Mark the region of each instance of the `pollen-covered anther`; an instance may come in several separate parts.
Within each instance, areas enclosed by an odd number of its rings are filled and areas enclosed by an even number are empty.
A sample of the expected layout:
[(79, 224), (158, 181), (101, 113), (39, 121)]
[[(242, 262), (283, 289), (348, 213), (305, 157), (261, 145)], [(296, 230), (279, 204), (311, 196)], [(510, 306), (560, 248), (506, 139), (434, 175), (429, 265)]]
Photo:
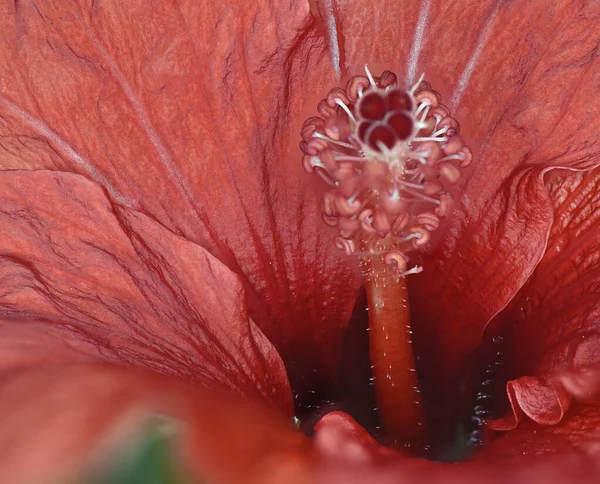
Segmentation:
[(465, 168), (469, 166), (472, 162), (473, 156), (472, 152), (470, 148), (466, 146), (463, 146), (456, 154), (457, 158), (459, 161), (459, 165), (461, 168)]
[(326, 215), (332, 217), (339, 217), (339, 213), (336, 208), (335, 203), (336, 193), (334, 189), (330, 191), (326, 192), (323, 198), (324, 203), (323, 204), (323, 210)]
[(331, 227), (337, 226), (339, 222), (339, 213), (335, 207), (335, 203), (336, 191), (330, 191), (325, 193), (323, 200), (323, 209), (322, 218), (325, 224)]
[(325, 224), (330, 227), (334, 227), (338, 226), (339, 222), (339, 218), (335, 216), (330, 216), (323, 212), (322, 215), (322, 219)]
[(347, 138), (352, 132), (352, 127), (347, 117), (341, 116), (336, 115), (328, 119), (324, 127), (324, 131), (326, 136), (335, 141)]
[(441, 182), (436, 180), (437, 181), (428, 181), (423, 184), (423, 191), (426, 196), (431, 196), (431, 197), (439, 195), (439, 194), (444, 188)]
[(414, 237), (412, 240), (413, 245), (417, 248), (427, 244), (430, 238), (430, 234), (428, 230), (421, 226), (415, 225), (408, 230)]
[(336, 87), (318, 105), (319, 117), (311, 117), (303, 124), (301, 149), (305, 154), (303, 161), (305, 171), (319, 175), (333, 188), (324, 195), (323, 219), (328, 226), (336, 226), (339, 232), (335, 245), (347, 254), (357, 253), (356, 248), (359, 242), (361, 258), (367, 246), (369, 256), (389, 257), (390, 263), (402, 276), (421, 271), (416, 268), (406, 270), (409, 252), (427, 244), (440, 225), (440, 218), (450, 214), (453, 187), (458, 183), (462, 169), (471, 163), (473, 155), (460, 136), (460, 125), (441, 101), (441, 96), (426, 82), (421, 80), (413, 86), (403, 87), (393, 72), (386, 71), (376, 78), (365, 66), (366, 76), (351, 77), (344, 89)]
[(338, 194), (335, 199), (335, 206), (337, 210), (342, 217), (348, 217), (356, 215), (360, 210), (362, 205), (360, 201), (356, 196), (346, 197), (342, 194)]
[(444, 217), (448, 215), (453, 198), (450, 193), (445, 192), (439, 195), (439, 203), (438, 207), (434, 209), (434, 213), (440, 217)]
[(455, 184), (460, 177), (460, 172), (458, 167), (453, 164), (449, 162), (444, 162), (439, 165), (440, 174), (451, 184)]
[(434, 108), (438, 106), (440, 101), (440, 97), (439, 94), (432, 90), (426, 89), (427, 90), (422, 90), (415, 94), (415, 100), (419, 105), (429, 106)]
[(439, 216), (433, 213), (429, 212), (424, 212), (416, 216), (417, 222), (424, 227), (427, 231), (435, 231), (439, 226), (440, 221)]
[(393, 234), (397, 235), (401, 235), (411, 220), (411, 216), (407, 211), (398, 215), (395, 219), (392, 225), (392, 230)]
[(355, 218), (341, 217), (338, 223), (339, 231), (340, 236), (345, 239), (353, 239), (360, 228), (360, 223), (358, 219)]
[(328, 95), (326, 99), (328, 105), (333, 108), (338, 108), (340, 102), (346, 105), (350, 104), (349, 103), (349, 99), (344, 89), (338, 87), (331, 90)]
[(375, 234), (377, 231), (373, 224), (373, 209), (364, 209), (360, 214), (358, 218), (362, 231), (367, 234)]
[(302, 139), (306, 142), (310, 141), (312, 137), (313, 133), (320, 131), (323, 132), (324, 124), (324, 120), (318, 117), (312, 117), (307, 119), (303, 125), (301, 132)]
[(426, 164), (433, 165), (445, 155), (445, 153), (440, 146), (440, 144), (434, 141), (427, 141), (422, 143), (421, 142), (416, 153)]
[(437, 129), (446, 129), (446, 135), (450, 136), (458, 134), (460, 130), (460, 126), (457, 120), (451, 116), (447, 115), (447, 116), (442, 118), (437, 124)]
[(397, 77), (393, 72), (385, 70), (382, 74), (378, 81), (378, 85), (381, 89), (385, 89), (390, 88), (396, 86), (397, 82)]
[(373, 218), (373, 225), (376, 230), (376, 234), (381, 238), (385, 238), (390, 232), (392, 227), (389, 221), (388, 214), (381, 210), (377, 210)]
[(400, 272), (405, 272), (407, 268), (407, 262), (405, 256), (401, 252), (397, 251), (390, 251), (384, 255), (384, 262), (389, 265), (393, 265)]
[(335, 246), (339, 249), (343, 250), (344, 251), (346, 255), (351, 255), (355, 252), (356, 248), (355, 242), (352, 240), (345, 239), (341, 237), (336, 237), (335, 241)]

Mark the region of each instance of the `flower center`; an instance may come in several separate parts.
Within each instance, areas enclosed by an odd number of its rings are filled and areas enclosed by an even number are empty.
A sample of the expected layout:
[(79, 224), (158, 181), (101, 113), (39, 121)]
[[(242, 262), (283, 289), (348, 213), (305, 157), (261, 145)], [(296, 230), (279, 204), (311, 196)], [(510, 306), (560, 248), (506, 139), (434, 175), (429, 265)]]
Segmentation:
[(440, 224), (440, 219), (449, 213), (452, 200), (451, 186), (457, 182), (463, 169), (472, 161), (472, 154), (459, 135), (459, 124), (441, 102), (441, 96), (421, 79), (410, 88), (400, 87), (395, 74), (387, 70), (376, 79), (365, 65), (366, 76), (352, 76), (345, 89), (335, 87), (318, 105), (319, 117), (310, 117), (303, 125), (300, 147), (304, 154), (303, 165), (307, 172), (319, 175), (331, 188), (324, 194), (323, 219), (326, 224), (339, 230), (334, 244), (348, 255), (358, 255), (364, 278), (369, 310), (369, 352), (379, 415), (390, 444), (423, 448), (426, 423), (414, 361), (407, 290), (405, 276), (423, 271), (421, 266), (409, 267), (408, 253), (427, 244)]

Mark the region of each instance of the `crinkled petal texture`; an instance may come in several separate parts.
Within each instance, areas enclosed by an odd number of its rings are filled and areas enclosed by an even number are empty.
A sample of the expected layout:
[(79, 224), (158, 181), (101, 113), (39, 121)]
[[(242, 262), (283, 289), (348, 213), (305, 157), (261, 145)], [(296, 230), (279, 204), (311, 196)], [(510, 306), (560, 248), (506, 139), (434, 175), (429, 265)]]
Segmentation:
[(69, 361), (100, 361), (121, 365), (146, 367), (162, 373), (185, 378), (191, 383), (212, 388), (223, 386), (244, 398), (260, 400), (287, 415), (292, 413), (291, 392), (283, 364), (277, 352), (248, 316), (243, 289), (238, 277), (202, 248), (172, 233), (145, 215), (111, 202), (100, 187), (78, 175), (43, 171), (32, 172), (13, 171), (0, 173), (0, 314), (0, 364), (3, 371), (28, 366)]
[[(493, 423), (493, 427), (502, 430), (514, 429), (519, 423), (531, 421), (543, 425), (554, 425), (559, 432), (573, 424), (570, 410), (581, 405), (600, 404), (600, 243), (600, 168), (585, 174), (558, 177), (548, 182), (555, 215), (546, 253), (528, 282), (508, 308), (491, 323), (491, 329), (495, 326), (508, 328), (510, 353), (508, 375), (520, 377), (508, 382), (507, 389), (511, 410), (505, 417)], [(583, 428), (589, 427), (589, 422), (575, 422)], [(595, 408), (597, 427), (599, 414)]]
[(355, 469), (342, 454), (338, 470), (329, 452), (329, 483), (340, 473), (359, 482), (444, 482), (511, 478), (492, 461), (542, 454), (565, 454), (553, 468), (531, 466), (532, 477), (586, 479), (594, 472), (598, 422), (594, 364), (597, 360), (597, 234), (592, 223), (598, 207), (596, 181), (573, 173), (551, 180), (553, 170), (586, 171), (598, 164), (600, 144), (595, 130), (599, 101), (589, 93), (600, 79), (595, 32), (600, 16), (600, 6), (593, 2), (431, 0), (366, 4), (347, 0), (306, 2), (229, 2), (209, 9), (201, 2), (127, 2), (123, 4), (32, 0), (1, 4), (0, 164), (4, 169), (70, 171), (82, 176), (16, 172), (3, 188), (3, 293), (7, 370), (68, 361), (136, 364), (212, 386), (217, 380), (240, 394), (290, 412), (289, 390), (277, 355), (239, 305), (245, 296), (235, 277), (201, 247), (243, 278), (250, 315), (283, 355), (297, 388), (310, 389), (335, 379), (343, 332), (354, 300), (356, 280), (320, 226), (316, 199), (302, 177), (295, 142), (302, 120), (301, 111), (315, 92), (334, 85), (334, 66), (354, 75), (365, 61), (394, 70), (410, 84), (423, 70), (452, 108), (475, 155), (472, 167), (458, 183), (463, 196), (437, 247), (424, 257), (425, 272), (414, 278), (411, 295), (422, 382), (431, 400), (449, 402), (462, 370), (489, 323), (514, 326), (514, 353), (508, 357), (515, 375), (507, 387), (512, 410), (495, 428), (515, 428), (494, 441), (475, 463), (453, 468), (386, 455), (344, 415), (327, 417), (318, 446), (356, 438), (362, 448), (344, 446), (350, 456), (376, 455), (390, 462), (361, 461)]
[[(252, 318), (282, 353), (298, 389), (335, 382), (344, 331), (356, 296), (357, 280), (322, 229), (317, 197), (306, 185), (309, 177), (303, 174), (297, 145), (306, 98), (333, 81), (333, 72), (326, 60), (326, 44), (305, 2), (256, 0), (208, 5), (195, 1), (160, 2), (150, 8), (144, 0), (129, 1), (123, 4), (57, 0), (27, 0), (0, 4), (0, 69), (3, 73), (0, 89), (0, 167), (7, 169), (45, 169), (76, 172), (104, 186), (113, 201), (151, 216), (170, 230), (206, 248), (243, 279)], [(303, 373), (312, 375), (312, 380), (302, 381)]]
[(52, 482), (94, 469), (102, 459), (129, 446), (154, 414), (169, 418), (181, 428), (178, 454), (185, 468), (214, 482), (265, 482), (301, 459), (307, 444), (291, 425), (292, 395), (280, 355), (248, 316), (243, 288), (239, 278), (204, 249), (171, 232), (147, 216), (112, 202), (101, 187), (79, 175), (44, 171), (12, 171), (0, 173), (0, 420), (0, 482)]

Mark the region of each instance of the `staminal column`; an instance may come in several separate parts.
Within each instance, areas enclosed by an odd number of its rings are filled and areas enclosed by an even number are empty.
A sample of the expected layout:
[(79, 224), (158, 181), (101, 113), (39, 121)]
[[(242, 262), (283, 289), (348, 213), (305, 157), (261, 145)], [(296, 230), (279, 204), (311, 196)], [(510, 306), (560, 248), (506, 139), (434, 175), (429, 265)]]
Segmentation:
[(368, 261), (369, 269), (365, 282), (369, 312), (369, 343), (371, 364), (378, 409), (378, 414), (386, 434), (395, 445), (409, 447), (422, 445), (425, 429), (425, 413), (421, 399), (412, 346), (412, 333), (409, 316), (410, 312), (406, 277), (399, 278), (389, 265), (384, 262), (383, 257), (374, 256)]

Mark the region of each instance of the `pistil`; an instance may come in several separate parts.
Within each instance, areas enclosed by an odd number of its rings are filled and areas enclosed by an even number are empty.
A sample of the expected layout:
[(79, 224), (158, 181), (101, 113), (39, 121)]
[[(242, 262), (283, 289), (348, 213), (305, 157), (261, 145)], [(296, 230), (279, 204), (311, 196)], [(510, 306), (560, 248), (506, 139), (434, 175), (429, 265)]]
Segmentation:
[(370, 355), (380, 419), (391, 444), (413, 446), (423, 442), (425, 418), (413, 356), (406, 277), (422, 270), (419, 266), (410, 267), (410, 253), (429, 243), (432, 232), (438, 229), (441, 217), (447, 216), (452, 199), (451, 187), (460, 178), (460, 170), (471, 162), (472, 154), (459, 135), (459, 124), (440, 101), (441, 97), (422, 79), (409, 89), (400, 86), (395, 75), (387, 70), (375, 78), (365, 65), (366, 77), (356, 76), (349, 80), (346, 89), (335, 88), (318, 104), (319, 117), (311, 117), (303, 124), (300, 148), (304, 152), (303, 165), (307, 172), (317, 174), (329, 184), (330, 190), (325, 193), (323, 219), (328, 226), (339, 228), (334, 244), (348, 256), (354, 255), (360, 258), (368, 298), (370, 334)]

